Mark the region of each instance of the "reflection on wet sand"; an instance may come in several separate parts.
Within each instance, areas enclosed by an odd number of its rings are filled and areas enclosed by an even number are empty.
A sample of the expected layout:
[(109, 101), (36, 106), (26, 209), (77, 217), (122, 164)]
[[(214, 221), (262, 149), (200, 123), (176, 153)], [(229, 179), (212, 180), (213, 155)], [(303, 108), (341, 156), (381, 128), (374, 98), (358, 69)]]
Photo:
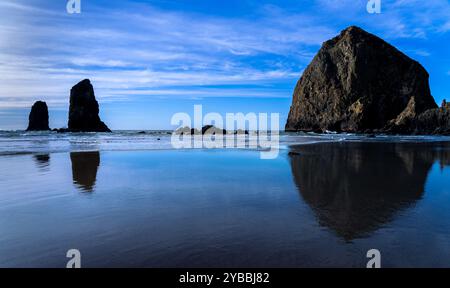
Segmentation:
[(38, 155), (33, 155), (33, 157), (38, 167), (38, 168), (46, 170), (47, 169), (50, 163), (50, 155), (48, 154), (36, 154)]
[(436, 161), (443, 167), (450, 164), (450, 145), (443, 143), (355, 143), (326, 143), (293, 147), (290, 155), (293, 177), (301, 195), (314, 211), (320, 224), (330, 228), (339, 236), (347, 240), (366, 236), (394, 218), (397, 212), (408, 207), (422, 198), (429, 170)]
[(85, 192), (93, 192), (95, 186), (98, 168), (100, 164), (100, 154), (97, 150), (96, 152), (74, 152), (70, 153), (70, 155), (72, 166), (73, 183), (80, 189)]

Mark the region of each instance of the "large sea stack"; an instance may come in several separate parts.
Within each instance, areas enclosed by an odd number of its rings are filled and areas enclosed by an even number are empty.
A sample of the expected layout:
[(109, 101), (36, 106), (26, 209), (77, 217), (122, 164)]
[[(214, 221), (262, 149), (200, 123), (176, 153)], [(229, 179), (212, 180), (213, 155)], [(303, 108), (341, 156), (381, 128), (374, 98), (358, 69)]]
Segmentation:
[(85, 79), (76, 85), (71, 89), (69, 115), (68, 130), (72, 132), (112, 132), (100, 119), (99, 114), (99, 106), (95, 96), (93, 87), (89, 79)]
[(34, 103), (34, 104), (29, 115), (29, 124), (27, 130), (28, 131), (45, 131), (50, 130), (49, 125), (49, 117), (48, 108), (46, 102), (40, 101), (38, 101)]
[[(444, 109), (439, 109), (430, 93), (428, 72), (418, 62), (410, 58), (383, 40), (355, 26), (351, 26), (343, 31), (336, 37), (324, 43), (322, 47), (304, 72), (295, 89), (291, 108), (286, 127), (286, 131), (315, 131), (322, 132), (329, 131), (362, 133), (367, 132), (418, 133), (428, 134), (445, 132), (449, 127), (435, 126), (448, 122), (448, 114), (443, 113)], [(433, 123), (428, 122), (431, 118)]]

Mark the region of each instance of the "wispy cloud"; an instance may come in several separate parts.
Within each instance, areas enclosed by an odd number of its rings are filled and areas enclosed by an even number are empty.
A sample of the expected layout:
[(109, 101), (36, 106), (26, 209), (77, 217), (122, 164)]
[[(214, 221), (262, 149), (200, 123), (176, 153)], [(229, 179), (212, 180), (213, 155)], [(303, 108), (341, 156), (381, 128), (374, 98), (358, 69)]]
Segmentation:
[[(10, 10), (15, 19), (0, 21), (2, 38), (9, 39), (0, 44), (0, 73), (2, 74), (0, 96), (2, 106), (30, 105), (28, 101), (38, 97), (55, 104), (64, 102), (59, 99), (66, 99), (69, 88), (81, 79), (90, 78), (94, 81), (100, 97), (109, 98), (119, 95), (129, 97), (136, 95), (144, 97), (181, 95), (186, 86), (203, 97), (227, 97), (251, 95), (257, 97), (279, 96), (279, 90), (271, 92), (270, 83), (283, 83), (299, 77), (301, 70), (312, 57), (311, 48), (317, 49), (322, 41), (334, 34), (333, 30), (317, 24), (308, 17), (297, 16), (295, 21), (286, 22), (284, 12), (265, 8), (258, 20), (220, 18), (183, 12), (163, 11), (150, 6), (132, 5), (125, 11), (107, 7), (92, 7), (90, 13), (82, 14), (81, 19), (19, 2), (12, 5), (3, 4), (2, 8)], [(229, 90), (226, 85), (261, 85), (266, 87), (264, 92)], [(206, 85), (223, 85), (222, 90), (201, 89)], [(15, 21), (20, 17), (27, 21)], [(159, 93), (152, 90), (158, 88)]]
[[(0, 18), (0, 107), (29, 106), (34, 99), (41, 98), (55, 105), (66, 105), (69, 88), (83, 78), (91, 78), (94, 82), (98, 96), (105, 101), (121, 100), (135, 97), (192, 97), (196, 94), (201, 97), (285, 97), (290, 94), (294, 83), (324, 41), (333, 36), (348, 24), (360, 24), (390, 39), (405, 38), (426, 39), (430, 33), (444, 33), (450, 30), (448, 17), (450, 10), (448, 0), (423, 1), (407, 0), (393, 1), (383, 0), (382, 21), (365, 12), (365, 1), (342, 0), (338, 1), (317, 0), (309, 7), (309, 11), (285, 9), (272, 5), (261, 4), (249, 17), (235, 17), (223, 15), (210, 15), (196, 11), (169, 10), (136, 1), (127, 2), (117, 1), (110, 5), (101, 5), (91, 2), (85, 6), (82, 15), (67, 15), (63, 6), (38, 0), (11, 2), (1, 1), (0, 6), (5, 17)], [(421, 47), (414, 47), (413, 53), (423, 58), (433, 53)], [(211, 89), (211, 85), (222, 88)], [(238, 85), (242, 88), (231, 88)]]
[(430, 57), (431, 55), (432, 54), (428, 51), (419, 49), (408, 49), (406, 52), (422, 57)]
[(320, 8), (332, 14), (334, 19), (343, 20), (351, 20), (356, 24), (363, 25), (383, 34), (384, 37), (392, 39), (401, 38), (427, 38), (428, 33), (447, 32), (449, 27), (450, 4), (448, 0), (432, 0), (428, 1), (416, 0), (381, 0), (382, 13), (379, 15), (373, 15), (366, 13), (366, 7), (367, 1), (341, 0), (315, 0)]

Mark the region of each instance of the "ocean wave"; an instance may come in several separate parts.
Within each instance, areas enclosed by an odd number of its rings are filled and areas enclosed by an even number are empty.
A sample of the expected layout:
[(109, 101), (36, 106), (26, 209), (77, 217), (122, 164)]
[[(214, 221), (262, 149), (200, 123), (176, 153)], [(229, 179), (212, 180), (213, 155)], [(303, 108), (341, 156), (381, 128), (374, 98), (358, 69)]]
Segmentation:
[[(96, 150), (100, 151), (153, 150), (162, 150), (173, 149), (171, 142), (171, 131), (163, 130), (149, 130), (147, 131), (116, 131), (112, 133), (57, 133), (52, 131), (42, 132), (8, 131), (0, 131), (0, 156), (33, 153), (49, 153), (79, 151), (89, 151)], [(421, 142), (450, 142), (450, 136), (403, 136), (381, 135), (367, 135), (328, 133), (329, 134), (305, 133), (301, 132), (297, 133), (289, 133), (281, 132), (279, 139), (279, 146), (281, 150), (287, 149), (291, 146), (306, 145), (328, 142), (410, 142), (414, 143)], [(247, 143), (258, 135), (250, 135), (241, 140)], [(234, 135), (228, 135), (224, 137), (234, 137)]]

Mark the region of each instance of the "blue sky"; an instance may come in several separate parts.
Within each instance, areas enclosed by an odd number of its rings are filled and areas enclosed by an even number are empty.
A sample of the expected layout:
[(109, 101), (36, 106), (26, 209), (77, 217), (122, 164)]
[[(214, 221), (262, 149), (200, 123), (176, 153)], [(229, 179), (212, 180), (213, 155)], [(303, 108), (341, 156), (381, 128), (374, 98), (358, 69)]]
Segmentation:
[(91, 78), (101, 108), (101, 117), (113, 129), (171, 129), (170, 120), (175, 112), (192, 112), (194, 104), (202, 104), (205, 112), (233, 113), (264, 112), (280, 113), (282, 127), (289, 111), (293, 89), (302, 72), (319, 49), (322, 43), (350, 25), (357, 25), (383, 38), (423, 65), (429, 71), (432, 93), (439, 105), (444, 98), (450, 99), (450, 3), (446, 0), (421, 1), (417, 0), (382, 0), (382, 13), (377, 15), (366, 13), (367, 0), (279, 0), (275, 1), (253, 0), (229, 0), (225, 1), (199, 0), (184, 1), (180, 0), (81, 0), (82, 13), (69, 15), (66, 11), (67, 0), (12, 0), (0, 2), (0, 130), (26, 129), (29, 110), (35, 100), (45, 100), (50, 108), (50, 125), (57, 128), (66, 126), (70, 88), (82, 79)]

